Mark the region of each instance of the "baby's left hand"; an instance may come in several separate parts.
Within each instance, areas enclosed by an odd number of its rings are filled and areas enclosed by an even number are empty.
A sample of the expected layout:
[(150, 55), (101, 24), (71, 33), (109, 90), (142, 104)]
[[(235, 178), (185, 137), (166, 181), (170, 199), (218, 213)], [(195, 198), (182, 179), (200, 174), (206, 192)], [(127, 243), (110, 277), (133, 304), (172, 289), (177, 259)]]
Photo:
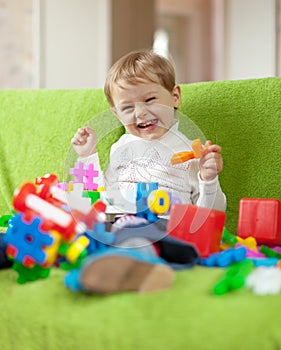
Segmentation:
[(222, 171), (223, 167), (223, 159), (221, 153), (221, 147), (215, 144), (213, 145), (210, 141), (206, 141), (205, 146), (202, 157), (200, 159), (200, 178), (205, 181), (210, 181), (212, 180)]

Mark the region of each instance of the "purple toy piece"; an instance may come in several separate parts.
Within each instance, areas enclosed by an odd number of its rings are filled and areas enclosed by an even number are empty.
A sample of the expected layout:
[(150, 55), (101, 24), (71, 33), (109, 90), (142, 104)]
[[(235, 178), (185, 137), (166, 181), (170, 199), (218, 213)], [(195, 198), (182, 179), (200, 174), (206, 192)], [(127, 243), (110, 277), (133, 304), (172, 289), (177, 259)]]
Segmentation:
[(265, 258), (266, 256), (258, 251), (255, 251), (241, 244), (238, 243), (234, 246), (237, 248), (241, 247), (245, 247), (246, 251), (246, 258)]
[(94, 169), (94, 165), (91, 163), (87, 165), (81, 162), (76, 162), (74, 168), (70, 168), (70, 172), (69, 170), (70, 175), (74, 176), (74, 183), (83, 183), (84, 185), (84, 190), (94, 191), (98, 189), (98, 184), (94, 183), (94, 178), (99, 176), (98, 175), (98, 171)]
[(75, 164), (75, 168), (70, 168), (70, 175), (74, 176), (74, 182), (77, 183), (84, 183), (84, 174), (85, 176), (84, 164), (81, 162), (76, 162)]
[(98, 177), (98, 171), (96, 170), (94, 170), (94, 166), (91, 162), (91, 164), (89, 164), (85, 171), (85, 174), (86, 180), (84, 184), (84, 190), (94, 191), (97, 190), (98, 186), (98, 184), (94, 183), (94, 178), (97, 177)]

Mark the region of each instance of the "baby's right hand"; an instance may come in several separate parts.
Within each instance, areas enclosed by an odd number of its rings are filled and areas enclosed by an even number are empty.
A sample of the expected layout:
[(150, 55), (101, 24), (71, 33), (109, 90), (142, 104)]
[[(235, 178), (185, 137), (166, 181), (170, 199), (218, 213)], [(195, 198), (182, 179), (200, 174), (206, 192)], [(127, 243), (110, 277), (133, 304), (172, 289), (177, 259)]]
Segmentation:
[(79, 128), (74, 136), (71, 141), (72, 144), (74, 149), (77, 153), (79, 157), (87, 157), (96, 152), (96, 135), (93, 129), (90, 128), (86, 126), (85, 127)]

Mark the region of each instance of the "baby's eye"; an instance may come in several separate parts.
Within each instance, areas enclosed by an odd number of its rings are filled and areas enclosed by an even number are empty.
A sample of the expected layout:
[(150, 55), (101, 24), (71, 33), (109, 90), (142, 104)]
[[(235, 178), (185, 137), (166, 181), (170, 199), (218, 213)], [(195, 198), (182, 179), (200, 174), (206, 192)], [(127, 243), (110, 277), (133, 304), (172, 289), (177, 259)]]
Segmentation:
[(121, 113), (122, 112), (129, 112), (133, 110), (134, 109), (134, 105), (124, 105), (120, 106)]
[(157, 98), (155, 97), (151, 97), (147, 99), (144, 101), (147, 103), (149, 103), (155, 100)]

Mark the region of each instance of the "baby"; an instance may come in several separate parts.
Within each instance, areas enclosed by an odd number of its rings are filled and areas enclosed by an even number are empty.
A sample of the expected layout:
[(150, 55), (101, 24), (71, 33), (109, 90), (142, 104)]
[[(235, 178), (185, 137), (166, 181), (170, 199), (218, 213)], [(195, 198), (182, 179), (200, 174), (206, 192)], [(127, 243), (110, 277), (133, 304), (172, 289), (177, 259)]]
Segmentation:
[(160, 189), (166, 190), (186, 204), (192, 204), (224, 211), (226, 207), (226, 198), (220, 187), (218, 176), (223, 167), (223, 161), (221, 153), (221, 147), (208, 141), (205, 144), (203, 155), (200, 159), (193, 159), (181, 164), (172, 165), (170, 160), (174, 153), (186, 151), (190, 151), (192, 142), (178, 130), (178, 121), (175, 117), (176, 111), (181, 102), (181, 88), (175, 81), (175, 69), (169, 60), (150, 51), (136, 51), (128, 54), (117, 61), (109, 70), (104, 89), (106, 97), (111, 107), (112, 111), (124, 126), (127, 132), (111, 147), (109, 165), (104, 175), (100, 168), (98, 154), (96, 150), (96, 136), (95, 131), (87, 126), (80, 128), (73, 137), (72, 144), (79, 157), (79, 161), (86, 163), (94, 163), (95, 169), (99, 170), (98, 184), (105, 187), (107, 192), (115, 190), (136, 190), (137, 182), (157, 182)]

